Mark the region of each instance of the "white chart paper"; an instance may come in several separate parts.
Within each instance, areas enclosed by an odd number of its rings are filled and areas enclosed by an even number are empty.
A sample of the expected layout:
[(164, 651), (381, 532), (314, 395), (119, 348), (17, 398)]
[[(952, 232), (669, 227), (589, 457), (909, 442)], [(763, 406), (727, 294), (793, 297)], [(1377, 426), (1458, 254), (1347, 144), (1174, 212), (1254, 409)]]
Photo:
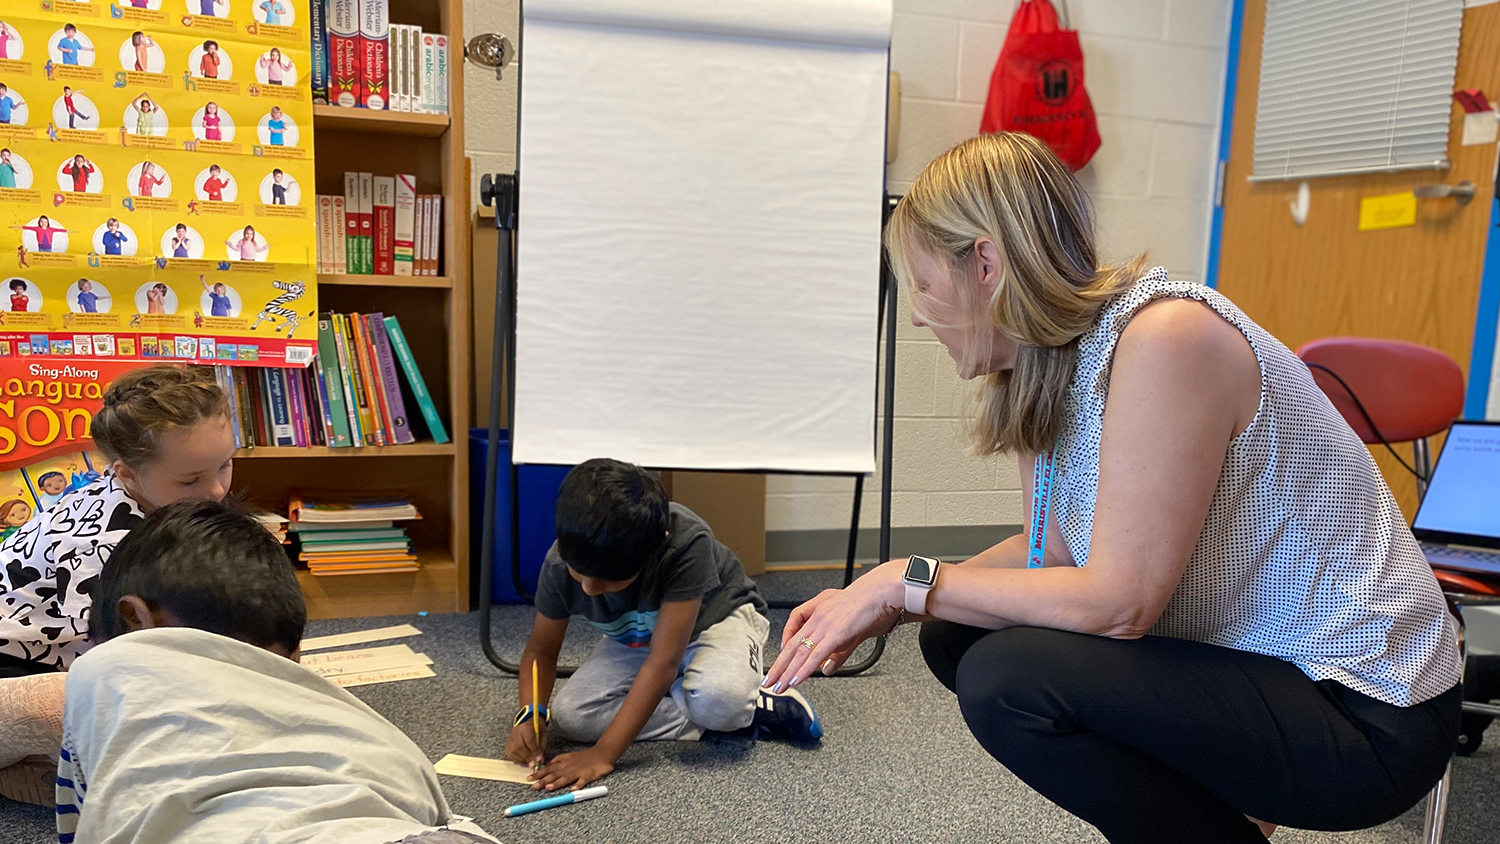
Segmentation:
[(518, 314), (515, 455), (517, 462), (569, 464), (605, 455), (661, 468), (860, 472), (873, 471), (880, 227), (882, 210), (890, 0), (527, 0), (524, 32), (519, 155)]

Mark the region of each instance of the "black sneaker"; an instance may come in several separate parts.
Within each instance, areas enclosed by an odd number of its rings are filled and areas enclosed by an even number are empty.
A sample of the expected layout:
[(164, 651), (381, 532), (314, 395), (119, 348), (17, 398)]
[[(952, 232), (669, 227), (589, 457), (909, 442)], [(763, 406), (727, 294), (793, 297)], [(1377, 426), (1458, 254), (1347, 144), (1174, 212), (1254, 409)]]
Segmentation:
[(812, 706), (802, 694), (793, 688), (779, 693), (766, 689), (760, 689), (751, 729), (758, 738), (804, 743), (815, 743), (820, 741), (823, 735), (822, 725)]

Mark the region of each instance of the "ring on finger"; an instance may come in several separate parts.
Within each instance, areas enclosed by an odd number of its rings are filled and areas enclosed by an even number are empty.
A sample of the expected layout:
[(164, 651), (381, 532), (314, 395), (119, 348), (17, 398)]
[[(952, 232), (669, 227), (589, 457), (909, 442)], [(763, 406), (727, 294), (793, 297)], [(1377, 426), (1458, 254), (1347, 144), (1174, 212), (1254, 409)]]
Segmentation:
[(816, 649), (816, 642), (810, 638), (803, 638), (800, 643), (801, 647), (811, 651)]

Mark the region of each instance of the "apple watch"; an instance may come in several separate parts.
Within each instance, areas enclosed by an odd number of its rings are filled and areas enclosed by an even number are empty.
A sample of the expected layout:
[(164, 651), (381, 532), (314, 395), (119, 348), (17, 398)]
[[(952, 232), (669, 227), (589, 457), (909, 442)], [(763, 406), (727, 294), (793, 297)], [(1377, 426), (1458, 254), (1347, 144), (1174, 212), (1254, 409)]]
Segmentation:
[(908, 614), (925, 615), (928, 596), (937, 579), (940, 563), (938, 559), (913, 555), (909, 559), (903, 578), (905, 586), (905, 609)]

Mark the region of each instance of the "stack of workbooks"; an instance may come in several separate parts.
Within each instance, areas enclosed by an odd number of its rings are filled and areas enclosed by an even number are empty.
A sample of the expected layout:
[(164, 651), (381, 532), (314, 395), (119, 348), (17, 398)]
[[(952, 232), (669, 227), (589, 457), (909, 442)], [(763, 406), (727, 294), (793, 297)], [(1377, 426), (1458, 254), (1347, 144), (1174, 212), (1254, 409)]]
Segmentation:
[(289, 544), (287, 533), (287, 519), (277, 514), (269, 512), (255, 513), (255, 518), (283, 545)]
[(289, 508), (298, 561), (306, 564), (314, 576), (418, 571), (418, 563), (405, 529), (395, 525), (395, 521), (417, 519), (421, 516), (411, 502), (398, 494), (356, 494), (297, 492), (292, 495)]

